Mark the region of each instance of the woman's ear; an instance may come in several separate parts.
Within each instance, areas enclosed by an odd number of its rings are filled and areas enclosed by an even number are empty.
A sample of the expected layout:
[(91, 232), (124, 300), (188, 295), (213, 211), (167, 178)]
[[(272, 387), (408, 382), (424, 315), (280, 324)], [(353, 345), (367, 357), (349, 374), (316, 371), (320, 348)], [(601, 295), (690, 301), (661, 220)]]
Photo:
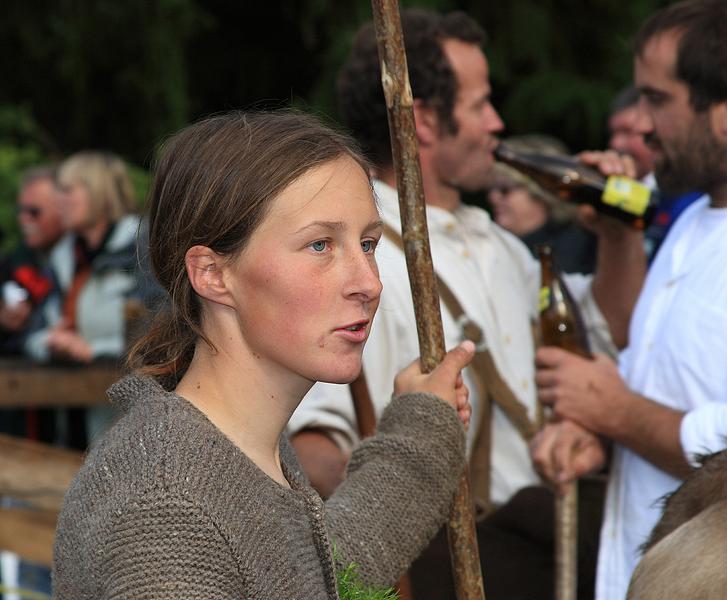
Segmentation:
[(190, 283), (197, 294), (201, 297), (216, 303), (232, 307), (232, 299), (225, 283), (223, 275), (223, 269), (227, 259), (205, 246), (197, 245), (188, 249), (185, 255), (185, 266)]

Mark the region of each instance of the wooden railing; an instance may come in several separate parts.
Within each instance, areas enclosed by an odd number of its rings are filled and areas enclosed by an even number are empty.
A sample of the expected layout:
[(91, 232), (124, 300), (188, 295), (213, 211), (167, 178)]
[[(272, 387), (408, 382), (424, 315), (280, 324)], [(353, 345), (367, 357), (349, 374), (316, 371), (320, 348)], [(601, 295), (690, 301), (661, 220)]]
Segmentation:
[[(20, 438), (0, 434), (0, 497), (18, 501), (18, 507), (0, 507), (0, 549), (12, 551), (24, 559), (47, 566), (51, 566), (54, 531), (62, 499), (71, 481), (83, 462), (83, 454)], [(22, 358), (1, 358), (0, 363), (0, 408), (74, 407), (101, 405), (107, 403), (106, 390), (122, 373), (117, 361), (102, 361), (87, 365), (41, 365)]]
[(121, 371), (117, 361), (101, 361), (86, 365), (40, 365), (26, 359), (16, 358), (0, 358), (0, 408), (11, 408), (70, 407), (101, 405), (107, 402), (106, 391), (111, 384), (119, 378)]
[[(59, 448), (41, 443), (0, 434), (0, 497), (18, 501), (10, 503), (13, 507), (0, 507), (0, 549), (14, 552), (24, 559), (47, 566), (51, 565), (54, 534), (58, 515), (65, 492), (83, 462), (83, 453)], [(19, 408), (87, 407), (107, 404), (106, 390), (122, 375), (122, 359), (97, 361), (89, 365), (59, 364), (39, 364), (23, 358), (0, 357), (0, 408)], [(130, 299), (125, 306), (126, 336), (127, 347), (148, 328), (150, 315), (142, 305)]]
[(23, 508), (0, 508), (0, 549), (11, 551), (32, 562), (50, 566), (52, 561), (52, 544), (58, 514), (65, 492), (83, 461), (83, 453), (57, 448), (41, 443), (0, 434), (0, 496), (22, 501)]

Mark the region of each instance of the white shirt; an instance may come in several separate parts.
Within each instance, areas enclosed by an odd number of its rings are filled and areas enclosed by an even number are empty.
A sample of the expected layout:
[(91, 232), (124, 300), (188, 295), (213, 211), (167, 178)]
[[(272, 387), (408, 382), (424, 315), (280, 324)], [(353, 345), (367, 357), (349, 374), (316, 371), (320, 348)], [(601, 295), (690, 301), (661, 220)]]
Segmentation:
[[(527, 408), (531, 419), (535, 419), (534, 352), (531, 323), (537, 316), (537, 293), (540, 282), (539, 266), (522, 242), (492, 222), (488, 214), (480, 208), (463, 205), (453, 212), (430, 206), (426, 207), (431, 250), (434, 269), (457, 297), (468, 317), (480, 325), (499, 371), (517, 397)], [(391, 398), (394, 375), (419, 355), (413, 304), (404, 256), (390, 241), (383, 237), (376, 252), (383, 288), (381, 301), (364, 354), (365, 374), (378, 418)], [(491, 493), (494, 504), (503, 503), (520, 488), (538, 483), (525, 441), (498, 408), (493, 409), (491, 468)], [(315, 384), (290, 420), (289, 431), (293, 433), (302, 429), (319, 427), (339, 431), (338, 441), (345, 447), (357, 442), (356, 423), (348, 386)], [(586, 317), (602, 335), (606, 325), (591, 296), (587, 278), (579, 276), (569, 280), (570, 289), (582, 302)], [(400, 232), (397, 191), (376, 180), (374, 187), (383, 221)], [(441, 309), (446, 348), (450, 349), (462, 340), (461, 329), (442, 304)], [(479, 395), (472, 373), (467, 369), (464, 376), (473, 410), (471, 423), (477, 423), (479, 416)], [(468, 437), (468, 450), (472, 446), (475, 427), (471, 425)]]
[[(686, 458), (694, 464), (696, 455), (719, 451), (727, 446), (727, 209), (709, 208), (708, 197), (703, 197), (686, 210), (672, 228), (649, 271), (630, 324), (629, 346), (620, 357), (620, 371), (631, 390), (660, 403), (686, 413), (680, 427), (680, 439)], [(646, 540), (661, 514), (661, 498), (675, 489), (681, 482), (626, 448), (615, 445), (601, 537), (596, 594), (597, 600), (620, 600), (625, 598), (629, 580), (640, 557), (639, 548)]]

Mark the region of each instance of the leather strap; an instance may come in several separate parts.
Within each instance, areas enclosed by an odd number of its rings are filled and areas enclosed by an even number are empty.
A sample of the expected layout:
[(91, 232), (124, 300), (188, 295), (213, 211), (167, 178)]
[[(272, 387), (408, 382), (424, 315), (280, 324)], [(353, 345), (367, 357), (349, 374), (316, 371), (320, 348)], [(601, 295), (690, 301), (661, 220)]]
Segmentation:
[[(480, 417), (475, 434), (473, 450), (470, 460), (470, 472), (472, 493), (478, 512), (478, 516), (484, 516), (491, 508), (489, 488), (490, 484), (491, 428), (493, 402), (501, 409), (511, 423), (525, 440), (531, 439), (538, 430), (537, 424), (529, 418), (527, 409), (517, 398), (499, 372), (492, 356), (486, 345), (484, 333), (477, 323), (469, 319), (456, 296), (436, 272), (435, 275), (439, 294), (445, 306), (453, 318), (461, 327), (464, 338), (472, 340), (478, 348), (472, 362), (471, 367), (475, 375), (481, 401)], [(384, 224), (384, 236), (404, 252), (402, 237), (393, 228)]]

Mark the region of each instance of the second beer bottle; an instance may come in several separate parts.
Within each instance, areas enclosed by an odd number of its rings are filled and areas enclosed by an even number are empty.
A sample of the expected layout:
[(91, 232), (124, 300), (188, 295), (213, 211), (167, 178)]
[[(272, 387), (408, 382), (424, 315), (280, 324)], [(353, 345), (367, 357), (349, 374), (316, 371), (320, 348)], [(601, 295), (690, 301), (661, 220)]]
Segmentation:
[(541, 342), (547, 346), (555, 346), (587, 358), (591, 358), (590, 348), (585, 329), (578, 307), (571, 296), (565, 283), (553, 264), (552, 249), (550, 245), (540, 245), (538, 249), (541, 267), (541, 284), (539, 300), (540, 328)]
[(645, 229), (654, 215), (658, 201), (658, 192), (652, 191), (646, 186), (632, 179), (621, 176), (605, 177), (595, 170), (570, 157), (516, 151), (501, 142), (494, 152), (496, 160), (503, 162), (525, 174), (543, 187), (565, 201), (590, 204), (598, 211), (625, 222), (638, 229)]

